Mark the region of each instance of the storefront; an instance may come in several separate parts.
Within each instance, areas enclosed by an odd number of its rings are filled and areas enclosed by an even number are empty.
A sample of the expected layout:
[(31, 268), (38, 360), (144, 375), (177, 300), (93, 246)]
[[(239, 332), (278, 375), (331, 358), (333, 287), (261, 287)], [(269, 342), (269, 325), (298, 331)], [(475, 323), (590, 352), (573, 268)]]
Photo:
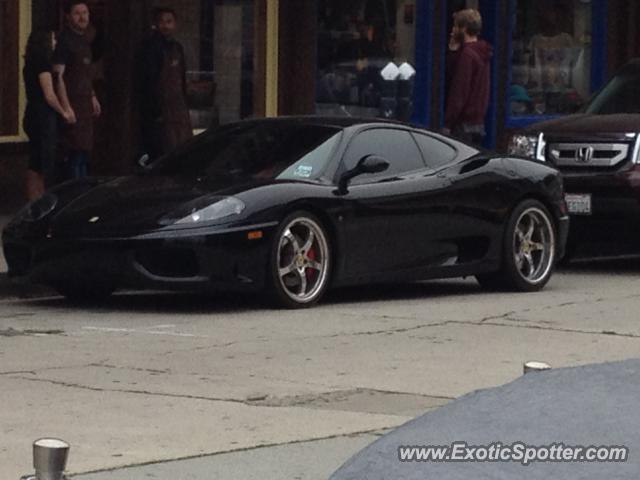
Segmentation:
[[(99, 172), (128, 171), (136, 152), (137, 122), (133, 75), (139, 43), (151, 29), (151, 11), (158, 6), (173, 8), (179, 14), (178, 38), (185, 48), (190, 112), (195, 131), (245, 118), (284, 114), (318, 114), (392, 118), (411, 121), (436, 129), (442, 126), (446, 93), (444, 65), (453, 12), (466, 7), (479, 8), (484, 20), (483, 36), (494, 46), (492, 94), (487, 120), (487, 147), (503, 147), (508, 132), (536, 121), (572, 113), (625, 61), (639, 53), (638, 31), (639, 7), (632, 0), (251, 0), (143, 0), (136, 2), (89, 1), (96, 35), (95, 48), (98, 91), (105, 108), (99, 123), (95, 164)], [(59, 28), (63, 22), (61, 0), (0, 0), (0, 144), (22, 144), (26, 141), (20, 125), (25, 102), (20, 72), (26, 40), (32, 28)]]
[[(488, 147), (503, 148), (509, 132), (535, 122), (575, 113), (619, 66), (637, 53), (637, 30), (631, 18), (639, 19), (635, 2), (612, 0), (361, 0), (346, 2), (338, 0), (316, 0), (314, 12), (305, 12), (283, 0), (280, 5), (287, 5), (281, 28), (297, 30), (281, 37), (281, 54), (284, 41), (294, 42), (300, 33), (315, 31), (313, 42), (307, 40), (308, 52), (292, 51), (295, 67), (288, 69), (292, 78), (282, 80), (289, 98), (288, 105), (281, 113), (310, 113), (335, 115), (370, 116), (408, 120), (436, 129), (442, 128), (446, 101), (445, 61), (453, 13), (463, 8), (477, 8), (483, 16), (483, 37), (493, 45), (491, 102), (486, 120)], [(305, 89), (295, 88), (295, 72), (305, 72)], [(315, 14), (315, 24), (294, 21)], [(621, 46), (626, 46), (626, 54), (620, 54)], [(292, 61), (281, 57), (280, 63)]]
[[(177, 38), (184, 47), (187, 67), (188, 102), (192, 125), (195, 133), (212, 126), (246, 118), (277, 114), (278, 2), (274, 0), (144, 0), (133, 2), (111, 2), (103, 0), (87, 0), (91, 13), (95, 78), (95, 87), (103, 108), (102, 116), (96, 120), (96, 132), (92, 168), (93, 173), (117, 173), (130, 171), (139, 152), (139, 127), (136, 71), (143, 39), (151, 33), (153, 10), (159, 6), (174, 9), (178, 17)], [(2, 100), (0, 112), (0, 169), (13, 175), (15, 168), (7, 162), (21, 152), (25, 156), (27, 139), (21, 125), (25, 106), (24, 85), (22, 79), (23, 55), (30, 32), (37, 29), (60, 30), (64, 23), (64, 2), (60, 0), (0, 0), (0, 96)]]

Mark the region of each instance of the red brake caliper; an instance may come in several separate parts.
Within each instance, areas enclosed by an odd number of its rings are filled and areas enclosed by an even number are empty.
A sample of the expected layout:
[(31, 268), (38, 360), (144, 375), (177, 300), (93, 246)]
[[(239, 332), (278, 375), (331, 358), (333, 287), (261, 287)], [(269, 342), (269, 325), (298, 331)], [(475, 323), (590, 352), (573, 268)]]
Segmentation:
[[(317, 270), (313, 269), (307, 268), (305, 272), (306, 273), (307, 281), (312, 281), (319, 272)], [(316, 255), (315, 250), (312, 246), (307, 253), (307, 258), (312, 261), (316, 261)]]

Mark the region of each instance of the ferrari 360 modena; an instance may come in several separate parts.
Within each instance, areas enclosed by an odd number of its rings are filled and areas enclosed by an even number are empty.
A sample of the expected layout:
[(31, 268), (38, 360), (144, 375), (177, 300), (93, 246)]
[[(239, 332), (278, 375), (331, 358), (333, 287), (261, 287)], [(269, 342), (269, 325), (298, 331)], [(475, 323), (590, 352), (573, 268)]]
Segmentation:
[(436, 278), (474, 276), (487, 288), (535, 292), (547, 283), (559, 258), (563, 256), (568, 230), (568, 218), (561, 177), (555, 167), (533, 160), (503, 156), (480, 150), (446, 136), (406, 124), (355, 118), (286, 117), (238, 122), (205, 132), (167, 155), (149, 163), (135, 175), (112, 178), (90, 178), (63, 183), (23, 209), (3, 231), (3, 246), (11, 277), (53, 287), (70, 299), (85, 300), (105, 298), (118, 289), (265, 292), (281, 306), (296, 308), (314, 305), (329, 288), (370, 283), (407, 282)]

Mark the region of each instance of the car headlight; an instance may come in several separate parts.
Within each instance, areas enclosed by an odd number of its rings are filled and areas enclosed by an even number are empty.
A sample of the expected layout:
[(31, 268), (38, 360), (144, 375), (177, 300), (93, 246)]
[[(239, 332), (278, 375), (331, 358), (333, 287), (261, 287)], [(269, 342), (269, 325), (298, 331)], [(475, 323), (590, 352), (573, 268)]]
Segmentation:
[(240, 200), (234, 197), (226, 197), (212, 203), (208, 200), (209, 205), (202, 207), (203, 199), (200, 199), (169, 215), (163, 218), (161, 223), (167, 225), (189, 225), (214, 221), (241, 214), (245, 208), (245, 204)]
[(14, 220), (14, 222), (26, 221), (27, 222), (35, 222), (42, 219), (52, 212), (56, 208), (58, 201), (58, 197), (51, 193), (45, 193), (44, 195), (29, 204), (19, 211)]
[(532, 135), (516, 134), (511, 139), (508, 149), (508, 154), (513, 155), (522, 156), (530, 158), (537, 158), (538, 136)]

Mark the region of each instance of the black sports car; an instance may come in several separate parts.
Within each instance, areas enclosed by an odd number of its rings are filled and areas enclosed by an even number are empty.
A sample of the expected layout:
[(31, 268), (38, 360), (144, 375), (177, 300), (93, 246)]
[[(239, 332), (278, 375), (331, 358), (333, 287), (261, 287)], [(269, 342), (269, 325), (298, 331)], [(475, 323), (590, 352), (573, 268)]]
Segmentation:
[(533, 160), (497, 156), (423, 129), (399, 123), (347, 118), (293, 117), (240, 122), (201, 134), (172, 153), (153, 162), (139, 175), (115, 178), (92, 178), (62, 184), (22, 210), (3, 232), (3, 242), (10, 275), (53, 286), (65, 296), (78, 299), (109, 296), (116, 288), (268, 290), (281, 305), (298, 308), (316, 303), (330, 286), (475, 275), (484, 286), (529, 291), (541, 289), (551, 276), (556, 260), (563, 255), (569, 225), (561, 178), (554, 168)]

